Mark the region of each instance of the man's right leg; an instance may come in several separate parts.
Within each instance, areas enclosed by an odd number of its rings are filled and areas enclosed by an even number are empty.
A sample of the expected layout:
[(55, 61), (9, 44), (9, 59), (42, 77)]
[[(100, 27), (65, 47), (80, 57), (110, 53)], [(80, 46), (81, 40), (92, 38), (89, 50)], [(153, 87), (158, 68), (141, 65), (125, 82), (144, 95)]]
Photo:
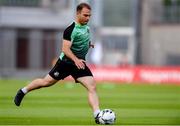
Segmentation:
[(99, 124), (99, 118), (98, 116), (100, 112), (99, 104), (99, 100), (96, 90), (96, 84), (93, 77), (91, 76), (86, 76), (84, 77), (79, 77), (77, 80), (87, 89), (88, 93), (88, 100), (91, 107), (93, 111), (93, 113), (95, 120), (96, 123)]
[(14, 103), (18, 106), (20, 106), (22, 100), (26, 93), (30, 92), (30, 91), (44, 87), (48, 87), (56, 83), (57, 81), (48, 74), (46, 77), (33, 80), (32, 82), (25, 87), (19, 90), (16, 95), (14, 99)]

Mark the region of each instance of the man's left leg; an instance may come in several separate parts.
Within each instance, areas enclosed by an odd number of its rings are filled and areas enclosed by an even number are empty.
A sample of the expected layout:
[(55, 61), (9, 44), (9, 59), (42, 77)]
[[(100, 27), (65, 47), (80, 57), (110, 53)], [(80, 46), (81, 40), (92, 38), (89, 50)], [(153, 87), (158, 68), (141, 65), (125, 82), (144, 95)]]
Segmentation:
[[(94, 117), (95, 119), (98, 115), (100, 111), (99, 104), (99, 100), (96, 89), (96, 84), (94, 78), (91, 76), (84, 76), (86, 77), (81, 77), (76, 80), (79, 82), (87, 89), (88, 93), (88, 100), (91, 107), (94, 113)], [(97, 121), (96, 123), (98, 123)]]

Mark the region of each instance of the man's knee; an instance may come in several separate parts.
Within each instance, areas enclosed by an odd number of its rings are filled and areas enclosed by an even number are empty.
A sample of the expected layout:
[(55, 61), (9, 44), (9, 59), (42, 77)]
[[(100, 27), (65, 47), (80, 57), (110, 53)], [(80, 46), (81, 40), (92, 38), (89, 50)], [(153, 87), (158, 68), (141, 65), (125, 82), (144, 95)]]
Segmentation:
[(56, 84), (56, 80), (52, 79), (43, 78), (42, 80), (41, 78), (42, 85), (40, 86), (44, 87), (48, 87), (54, 84), (55, 82)]
[(51, 83), (45, 80), (46, 79), (41, 79), (41, 86), (44, 87), (48, 87), (50, 84)]
[(87, 76), (89, 77), (84, 77), (78, 78), (78, 80), (85, 88), (86, 86), (86, 88), (88, 91), (94, 93), (92, 92), (96, 92), (96, 83), (94, 79), (92, 78), (94, 77), (91, 77)]
[(96, 92), (96, 83), (94, 81), (91, 85), (90, 83), (89, 90), (91, 92)]

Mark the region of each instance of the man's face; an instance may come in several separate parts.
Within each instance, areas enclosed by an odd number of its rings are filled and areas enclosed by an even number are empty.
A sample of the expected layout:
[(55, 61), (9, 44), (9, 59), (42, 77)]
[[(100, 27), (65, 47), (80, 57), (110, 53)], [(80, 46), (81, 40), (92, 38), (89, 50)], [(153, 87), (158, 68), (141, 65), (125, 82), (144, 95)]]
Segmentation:
[(91, 15), (91, 10), (89, 10), (89, 9), (84, 7), (80, 12), (77, 12), (77, 17), (80, 24), (84, 25), (88, 23)]

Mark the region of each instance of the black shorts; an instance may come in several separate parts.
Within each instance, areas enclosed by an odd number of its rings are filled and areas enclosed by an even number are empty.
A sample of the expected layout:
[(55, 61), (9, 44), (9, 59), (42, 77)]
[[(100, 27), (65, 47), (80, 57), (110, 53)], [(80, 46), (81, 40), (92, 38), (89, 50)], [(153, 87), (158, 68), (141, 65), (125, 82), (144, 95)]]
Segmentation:
[(77, 78), (87, 76), (93, 76), (90, 70), (86, 65), (85, 63), (85, 69), (78, 69), (76, 65), (71, 63), (66, 62), (59, 59), (58, 60), (55, 65), (51, 70), (49, 73), (50, 76), (56, 80), (61, 80), (65, 78), (70, 75), (74, 78), (77, 83)]

